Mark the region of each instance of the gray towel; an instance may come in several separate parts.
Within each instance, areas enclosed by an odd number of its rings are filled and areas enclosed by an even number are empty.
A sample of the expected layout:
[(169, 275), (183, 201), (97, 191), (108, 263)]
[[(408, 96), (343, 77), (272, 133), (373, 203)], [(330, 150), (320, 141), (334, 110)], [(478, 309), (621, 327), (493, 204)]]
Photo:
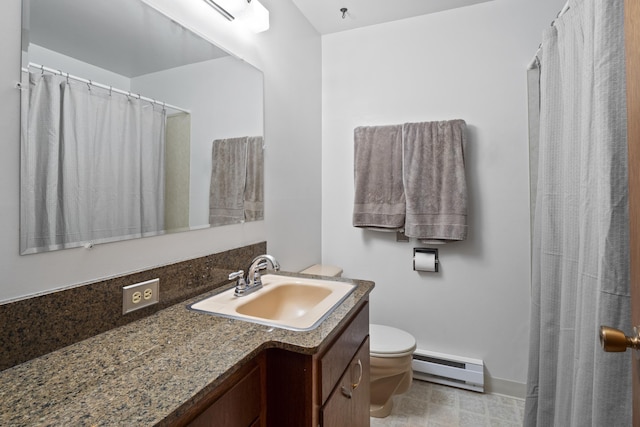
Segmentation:
[(247, 137), (214, 140), (212, 151), (212, 169), (210, 191), (209, 223), (213, 226), (229, 224), (240, 223), (244, 221), (244, 195), (246, 179)]
[(353, 221), (353, 226), (357, 227), (385, 229), (401, 229), (405, 221), (405, 197), (402, 178), (402, 126), (375, 126), (359, 127), (354, 130), (354, 167), (355, 187)]
[(247, 137), (246, 182), (244, 196), (244, 216), (246, 221), (264, 220), (264, 161), (263, 136)]
[(464, 166), (463, 148), (465, 139), (466, 123), (462, 120), (445, 121), (420, 123), (407, 123), (403, 125), (404, 143), (404, 176), (406, 199), (406, 213), (405, 234), (410, 237), (447, 242), (467, 239), (467, 191)]

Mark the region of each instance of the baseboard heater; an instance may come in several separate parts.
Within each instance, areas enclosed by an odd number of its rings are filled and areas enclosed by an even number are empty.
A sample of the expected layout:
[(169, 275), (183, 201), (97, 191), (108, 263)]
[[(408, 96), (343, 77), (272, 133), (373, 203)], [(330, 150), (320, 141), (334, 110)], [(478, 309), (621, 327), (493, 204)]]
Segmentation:
[(483, 361), (469, 358), (450, 355), (418, 349), (413, 353), (412, 369), (413, 367), (413, 377), (420, 380), (447, 385), (479, 392), (484, 392), (484, 376)]

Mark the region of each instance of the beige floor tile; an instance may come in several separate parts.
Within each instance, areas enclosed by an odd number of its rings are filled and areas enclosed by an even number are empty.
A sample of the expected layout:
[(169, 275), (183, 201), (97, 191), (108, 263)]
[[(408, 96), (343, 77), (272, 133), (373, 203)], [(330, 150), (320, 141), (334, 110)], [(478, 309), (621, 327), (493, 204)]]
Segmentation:
[(484, 394), (422, 381), (414, 380), (410, 390), (403, 395), (394, 397), (394, 406), (390, 416), (383, 418), (371, 418), (371, 427), (521, 427), (524, 411), (524, 400), (498, 395)]

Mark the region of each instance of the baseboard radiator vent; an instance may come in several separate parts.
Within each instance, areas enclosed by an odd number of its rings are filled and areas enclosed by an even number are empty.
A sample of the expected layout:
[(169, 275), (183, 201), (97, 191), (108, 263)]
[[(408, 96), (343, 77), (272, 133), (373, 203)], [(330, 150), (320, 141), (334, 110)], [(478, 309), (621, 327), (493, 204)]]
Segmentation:
[(420, 380), (447, 385), (479, 392), (484, 392), (484, 374), (483, 361), (464, 357), (455, 356), (418, 349), (413, 353), (412, 369), (413, 367), (413, 377)]

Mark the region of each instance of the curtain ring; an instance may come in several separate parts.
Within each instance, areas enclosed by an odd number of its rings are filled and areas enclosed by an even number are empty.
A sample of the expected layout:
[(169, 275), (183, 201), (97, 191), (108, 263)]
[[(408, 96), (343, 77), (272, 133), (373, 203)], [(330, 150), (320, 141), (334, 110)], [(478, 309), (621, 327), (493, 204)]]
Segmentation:
[(112, 86), (110, 86), (109, 89), (109, 96), (113, 95), (112, 94)]
[(66, 76), (66, 83), (69, 84), (69, 74), (67, 71)]
[(45, 75), (44, 74), (45, 69), (44, 71), (44, 65), (41, 65), (41, 75)]

